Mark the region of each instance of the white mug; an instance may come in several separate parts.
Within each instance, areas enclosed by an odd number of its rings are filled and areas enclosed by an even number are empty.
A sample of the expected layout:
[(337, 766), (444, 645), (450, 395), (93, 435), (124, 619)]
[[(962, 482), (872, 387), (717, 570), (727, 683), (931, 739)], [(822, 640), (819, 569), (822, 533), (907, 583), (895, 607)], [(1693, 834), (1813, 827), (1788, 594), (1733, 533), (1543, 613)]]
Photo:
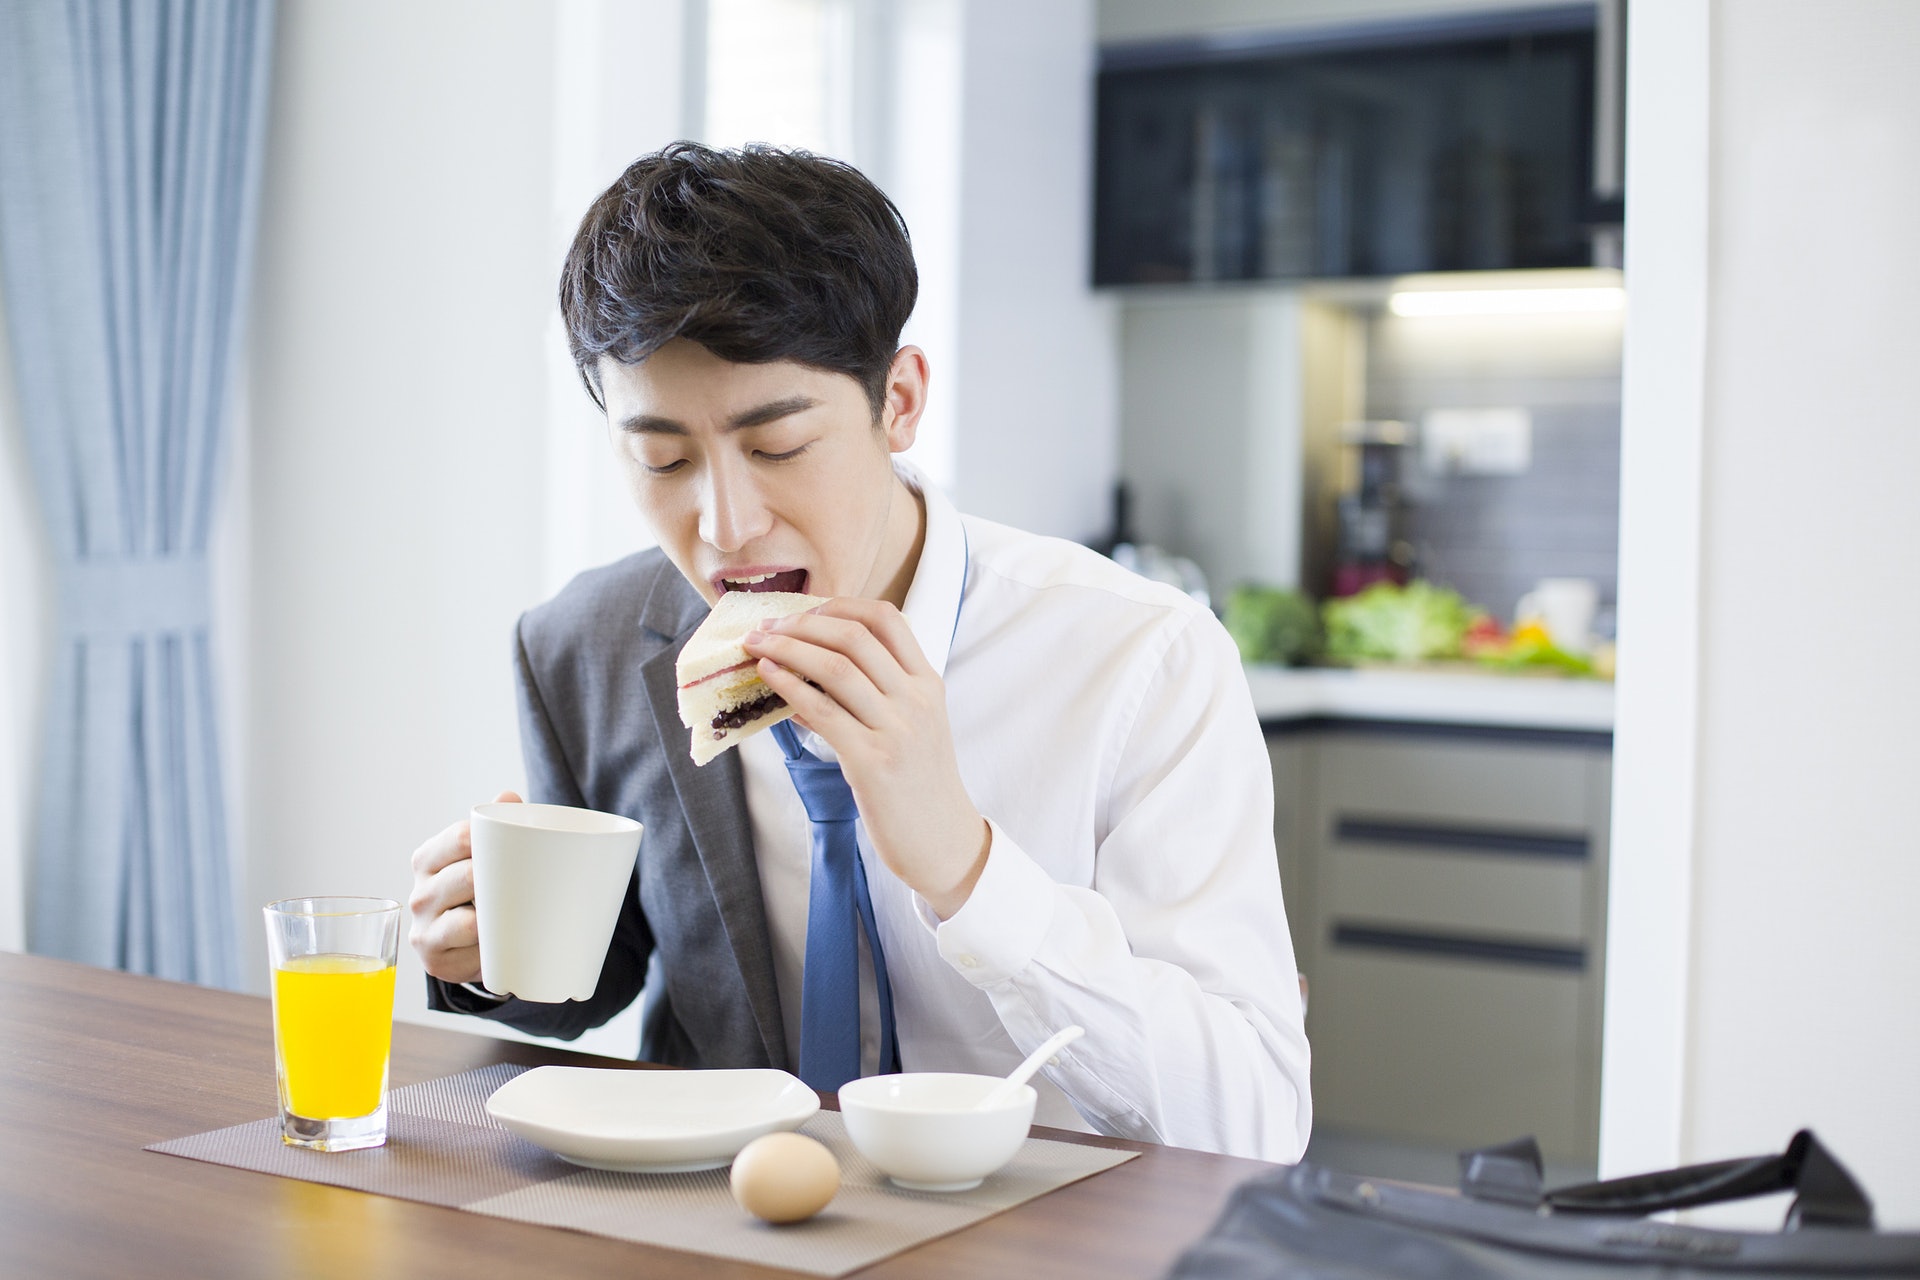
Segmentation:
[(1516, 622), (1539, 621), (1546, 629), (1553, 643), (1560, 648), (1575, 653), (1585, 653), (1592, 647), (1592, 628), (1598, 604), (1598, 587), (1594, 581), (1582, 578), (1550, 578), (1539, 581), (1533, 589), (1521, 598), (1516, 608)]
[(590, 998), (596, 987), (640, 846), (643, 824), (623, 816), (567, 806), (505, 802), (475, 806), (470, 819), (475, 904), (483, 985), (496, 994), (549, 1003)]

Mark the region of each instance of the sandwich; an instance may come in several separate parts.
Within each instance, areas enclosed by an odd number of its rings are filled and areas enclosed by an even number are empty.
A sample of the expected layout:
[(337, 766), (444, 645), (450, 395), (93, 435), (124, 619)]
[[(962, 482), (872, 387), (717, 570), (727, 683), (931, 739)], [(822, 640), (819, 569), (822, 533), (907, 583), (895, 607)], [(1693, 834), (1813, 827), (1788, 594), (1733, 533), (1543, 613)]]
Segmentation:
[(794, 710), (758, 676), (757, 663), (742, 647), (744, 634), (757, 628), (762, 620), (805, 612), (826, 603), (828, 598), (796, 593), (727, 591), (683, 647), (676, 664), (679, 714), (691, 732), (691, 755), (696, 765), (702, 765), (750, 736), (789, 718)]

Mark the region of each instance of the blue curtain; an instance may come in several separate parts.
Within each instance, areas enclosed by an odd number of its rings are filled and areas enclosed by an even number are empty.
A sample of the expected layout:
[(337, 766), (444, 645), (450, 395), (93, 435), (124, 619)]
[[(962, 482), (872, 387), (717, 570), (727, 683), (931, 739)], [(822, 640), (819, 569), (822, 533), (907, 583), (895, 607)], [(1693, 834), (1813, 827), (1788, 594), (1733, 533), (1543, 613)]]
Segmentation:
[(213, 985), (238, 985), (237, 922), (217, 737), (206, 552), (252, 243), (271, 51), (272, 0), (0, 0), (0, 270), (27, 453), (59, 584), (29, 888), (28, 947), (38, 953)]

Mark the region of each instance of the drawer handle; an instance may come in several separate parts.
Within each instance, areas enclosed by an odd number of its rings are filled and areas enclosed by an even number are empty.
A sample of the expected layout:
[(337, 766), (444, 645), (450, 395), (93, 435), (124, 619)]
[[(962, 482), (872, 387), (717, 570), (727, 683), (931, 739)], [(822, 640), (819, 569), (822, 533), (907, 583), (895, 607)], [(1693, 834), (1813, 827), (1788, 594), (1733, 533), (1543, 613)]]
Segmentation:
[(1578, 946), (1522, 942), (1476, 935), (1436, 933), (1336, 922), (1330, 933), (1334, 946), (1473, 960), (1574, 972), (1586, 970), (1586, 948)]
[(1342, 842), (1396, 845), (1415, 850), (1453, 850), (1583, 861), (1591, 853), (1588, 838), (1535, 832), (1447, 826), (1425, 823), (1407, 823), (1341, 817), (1335, 825), (1335, 839)]

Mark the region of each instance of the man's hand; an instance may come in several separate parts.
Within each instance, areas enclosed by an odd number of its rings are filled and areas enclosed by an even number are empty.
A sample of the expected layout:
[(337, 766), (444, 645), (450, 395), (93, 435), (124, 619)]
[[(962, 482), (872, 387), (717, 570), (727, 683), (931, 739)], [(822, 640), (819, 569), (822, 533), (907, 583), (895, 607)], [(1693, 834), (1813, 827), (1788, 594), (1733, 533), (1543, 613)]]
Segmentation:
[(811, 612), (779, 619), (744, 638), (747, 652), (758, 659), (761, 678), (793, 707), (800, 722), (834, 747), (874, 848), (886, 864), (944, 920), (964, 905), (985, 864), (991, 833), (960, 779), (946, 708), (944, 683), (928, 663), (900, 610), (883, 601), (839, 597)]
[[(449, 826), (419, 847), (412, 856), (413, 884), (408, 903), (411, 918), (409, 940), (429, 975), (454, 983), (477, 982), (481, 976), (471, 860), (470, 822), (463, 820)], [(520, 803), (522, 798), (509, 790), (495, 796), (495, 802)]]

